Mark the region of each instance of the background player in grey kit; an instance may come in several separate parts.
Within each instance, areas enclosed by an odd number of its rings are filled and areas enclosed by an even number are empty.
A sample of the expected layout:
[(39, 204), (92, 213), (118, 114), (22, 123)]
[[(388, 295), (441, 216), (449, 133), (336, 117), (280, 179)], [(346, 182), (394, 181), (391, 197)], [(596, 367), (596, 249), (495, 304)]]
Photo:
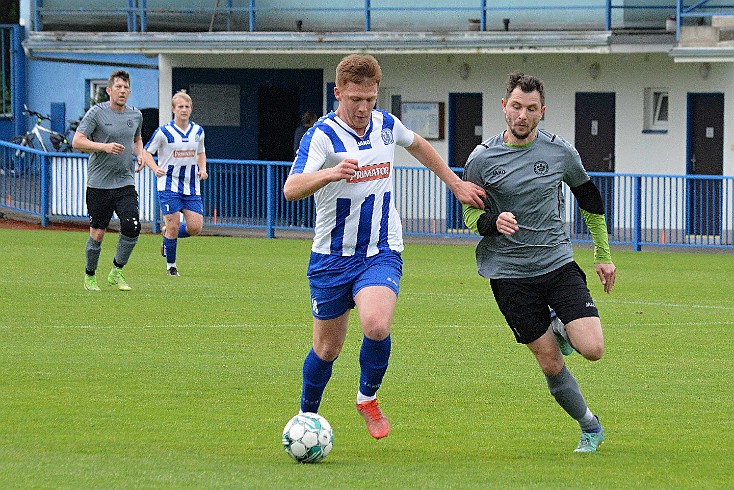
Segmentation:
[(121, 227), (112, 269), (108, 275), (108, 284), (122, 290), (131, 290), (123, 275), (122, 268), (128, 261), (138, 239), (141, 227), (139, 217), (138, 195), (135, 188), (133, 156), (139, 161), (137, 172), (143, 168), (141, 154), (143, 147), (141, 134), (142, 112), (126, 104), (130, 94), (130, 78), (127, 72), (120, 70), (112, 73), (108, 80), (106, 91), (111, 100), (97, 104), (88, 110), (77, 128), (72, 144), (74, 148), (91, 153), (88, 164), (88, 175), (86, 200), (90, 221), (90, 234), (86, 246), (86, 270), (84, 282), (85, 290), (99, 291), (95, 274), (105, 233), (113, 214), (117, 213)]
[[(595, 452), (606, 436), (598, 418), (589, 409), (574, 377), (566, 367), (563, 355), (577, 351), (587, 359), (594, 361), (603, 357), (604, 341), (598, 312), (586, 284), (586, 277), (574, 260), (570, 240), (565, 229), (565, 210), (562, 181), (569, 186), (578, 203), (593, 239), (595, 268), (606, 293), (611, 292), (616, 278), (616, 268), (611, 260), (603, 204), (600, 193), (585, 171), (578, 153), (572, 145), (560, 137), (537, 128), (546, 108), (543, 83), (538, 79), (518, 72), (509, 75), (505, 99), (502, 103), (507, 129), (479, 145), (469, 157), (465, 170), (465, 179), (486, 188), (487, 196), (484, 210), (464, 206), (464, 219), (468, 227), (483, 237), (477, 247), (476, 256), (479, 274), (489, 279), (497, 304), (519, 343), (526, 344), (535, 357), (546, 378), (549, 390), (561, 407), (579, 423), (582, 433), (576, 452)], [(552, 318), (554, 309), (559, 319)]]

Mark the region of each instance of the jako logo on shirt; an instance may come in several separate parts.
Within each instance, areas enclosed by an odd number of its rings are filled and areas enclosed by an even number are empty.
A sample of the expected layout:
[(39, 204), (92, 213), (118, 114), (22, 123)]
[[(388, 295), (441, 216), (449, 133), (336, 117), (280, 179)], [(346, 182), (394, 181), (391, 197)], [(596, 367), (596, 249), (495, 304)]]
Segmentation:
[(390, 162), (386, 162), (384, 163), (374, 164), (359, 168), (356, 172), (354, 176), (347, 180), (347, 182), (352, 183), (363, 182), (381, 179), (388, 178), (390, 174)]
[(187, 158), (194, 157), (196, 153), (196, 150), (192, 149), (188, 149), (186, 150), (174, 150), (173, 154), (174, 158)]

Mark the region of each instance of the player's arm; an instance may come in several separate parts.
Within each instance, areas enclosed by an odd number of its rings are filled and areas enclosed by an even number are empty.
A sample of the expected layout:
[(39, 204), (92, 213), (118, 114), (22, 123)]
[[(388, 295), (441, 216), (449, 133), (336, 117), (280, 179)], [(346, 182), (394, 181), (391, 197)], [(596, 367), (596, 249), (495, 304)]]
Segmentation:
[(304, 173), (291, 173), (287, 178), (283, 189), (284, 197), (289, 201), (299, 200), (308, 197), (329, 183), (351, 178), (358, 170), (358, 161), (354, 159), (345, 159), (334, 167), (324, 168), (318, 170), (314, 172)]
[(203, 151), (202, 153), (197, 153), (196, 158), (198, 170), (198, 173), (200, 180), (206, 180), (208, 177), (206, 155)]
[(160, 177), (166, 174), (165, 169), (160, 167), (155, 161), (151, 152), (146, 149), (143, 149), (141, 155), (141, 160), (142, 164), (152, 170), (156, 176), (156, 177)]
[(484, 236), (497, 236), (502, 235), (509, 236), (513, 234), (518, 230), (517, 221), (513, 213), (509, 212), (495, 213), (490, 213), (484, 210), (475, 208), (468, 205), (463, 205), (463, 216), (466, 226), (475, 233)]
[(570, 188), (577, 201), (584, 220), (591, 234), (594, 245), (594, 259), (596, 271), (607, 293), (611, 292), (616, 280), (616, 268), (612, 261), (608, 239), (607, 228), (602, 197), (597, 186), (589, 180), (583, 184)]
[(484, 208), (485, 191), (482, 187), (470, 182), (463, 181), (454, 173), (435, 149), (426, 139), (415, 133), (413, 143), (406, 147), (406, 150), (422, 164), (434, 173), (445, 183), (460, 202), (480, 209)]
[(122, 153), (125, 149), (124, 145), (115, 142), (107, 143), (96, 142), (91, 140), (84, 134), (77, 130), (72, 141), (72, 147), (83, 152), (88, 153), (102, 152), (116, 155)]
[(135, 136), (133, 143), (133, 155), (135, 156), (137, 164), (136, 172), (140, 172), (146, 165), (143, 159), (143, 153), (144, 153), (142, 136), (139, 134)]

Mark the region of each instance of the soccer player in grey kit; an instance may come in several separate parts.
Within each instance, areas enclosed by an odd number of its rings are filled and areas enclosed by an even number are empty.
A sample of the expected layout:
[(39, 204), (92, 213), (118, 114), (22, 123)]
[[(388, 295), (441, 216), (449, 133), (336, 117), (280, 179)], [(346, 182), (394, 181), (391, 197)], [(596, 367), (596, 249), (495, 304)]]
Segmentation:
[(86, 270), (84, 282), (85, 290), (99, 291), (96, 274), (103, 239), (113, 213), (117, 213), (120, 223), (120, 232), (112, 268), (107, 278), (108, 284), (124, 291), (132, 289), (125, 280), (122, 269), (127, 262), (138, 240), (140, 228), (138, 196), (135, 186), (133, 156), (138, 160), (137, 172), (143, 168), (141, 155), (143, 148), (141, 133), (142, 123), (142, 112), (126, 104), (130, 94), (130, 78), (127, 72), (121, 70), (113, 72), (108, 80), (106, 91), (111, 100), (97, 104), (88, 110), (77, 128), (72, 144), (74, 148), (90, 153), (86, 194), (86, 200), (90, 222), (90, 234), (86, 246)]
[(484, 211), (464, 205), (464, 219), (467, 226), (483, 237), (475, 250), (479, 275), (489, 279), (496, 302), (519, 343), (528, 345), (546, 378), (548, 387), (558, 404), (580, 424), (581, 437), (575, 452), (594, 452), (605, 438), (604, 431), (597, 416), (590, 411), (574, 377), (565, 365), (564, 356), (576, 351), (591, 362), (600, 359), (604, 351), (604, 339), (598, 311), (587, 287), (585, 274), (574, 260), (570, 240), (565, 229), (565, 210), (562, 181), (569, 186), (578, 203), (593, 240), (595, 269), (606, 293), (610, 293), (615, 283), (616, 269), (611, 260), (602, 198), (599, 191), (587, 174), (576, 149), (561, 137), (536, 128), (546, 109), (543, 83), (539, 79), (517, 72), (509, 75), (502, 106), (507, 125), (506, 130), (482, 143), (469, 156), (465, 169), (465, 180), (483, 186), (488, 193)]

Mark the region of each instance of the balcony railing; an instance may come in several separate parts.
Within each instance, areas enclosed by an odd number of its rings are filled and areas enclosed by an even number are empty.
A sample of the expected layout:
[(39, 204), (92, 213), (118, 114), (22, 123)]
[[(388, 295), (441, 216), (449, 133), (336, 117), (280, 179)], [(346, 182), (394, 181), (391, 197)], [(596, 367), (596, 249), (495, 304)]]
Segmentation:
[(164, 0), (115, 0), (102, 3), (96, 0), (33, 0), (34, 30), (81, 30), (143, 32), (164, 31), (238, 31), (261, 32), (286, 31), (432, 31), (573, 30), (608, 30), (627, 27), (648, 27), (664, 29), (666, 19), (677, 15), (694, 16), (697, 12), (717, 10), (705, 7), (706, 0), (687, 7), (684, 0), (639, 0), (635, 3), (621, 0), (570, 0), (554, 2), (529, 2), (525, 6), (520, 2), (505, 0), (459, 0), (439, 6), (418, 5), (392, 0), (366, 0), (362, 3), (344, 0), (316, 0), (309, 2), (290, 0), (224, 0), (207, 7), (191, 5), (202, 2), (175, 2)]

